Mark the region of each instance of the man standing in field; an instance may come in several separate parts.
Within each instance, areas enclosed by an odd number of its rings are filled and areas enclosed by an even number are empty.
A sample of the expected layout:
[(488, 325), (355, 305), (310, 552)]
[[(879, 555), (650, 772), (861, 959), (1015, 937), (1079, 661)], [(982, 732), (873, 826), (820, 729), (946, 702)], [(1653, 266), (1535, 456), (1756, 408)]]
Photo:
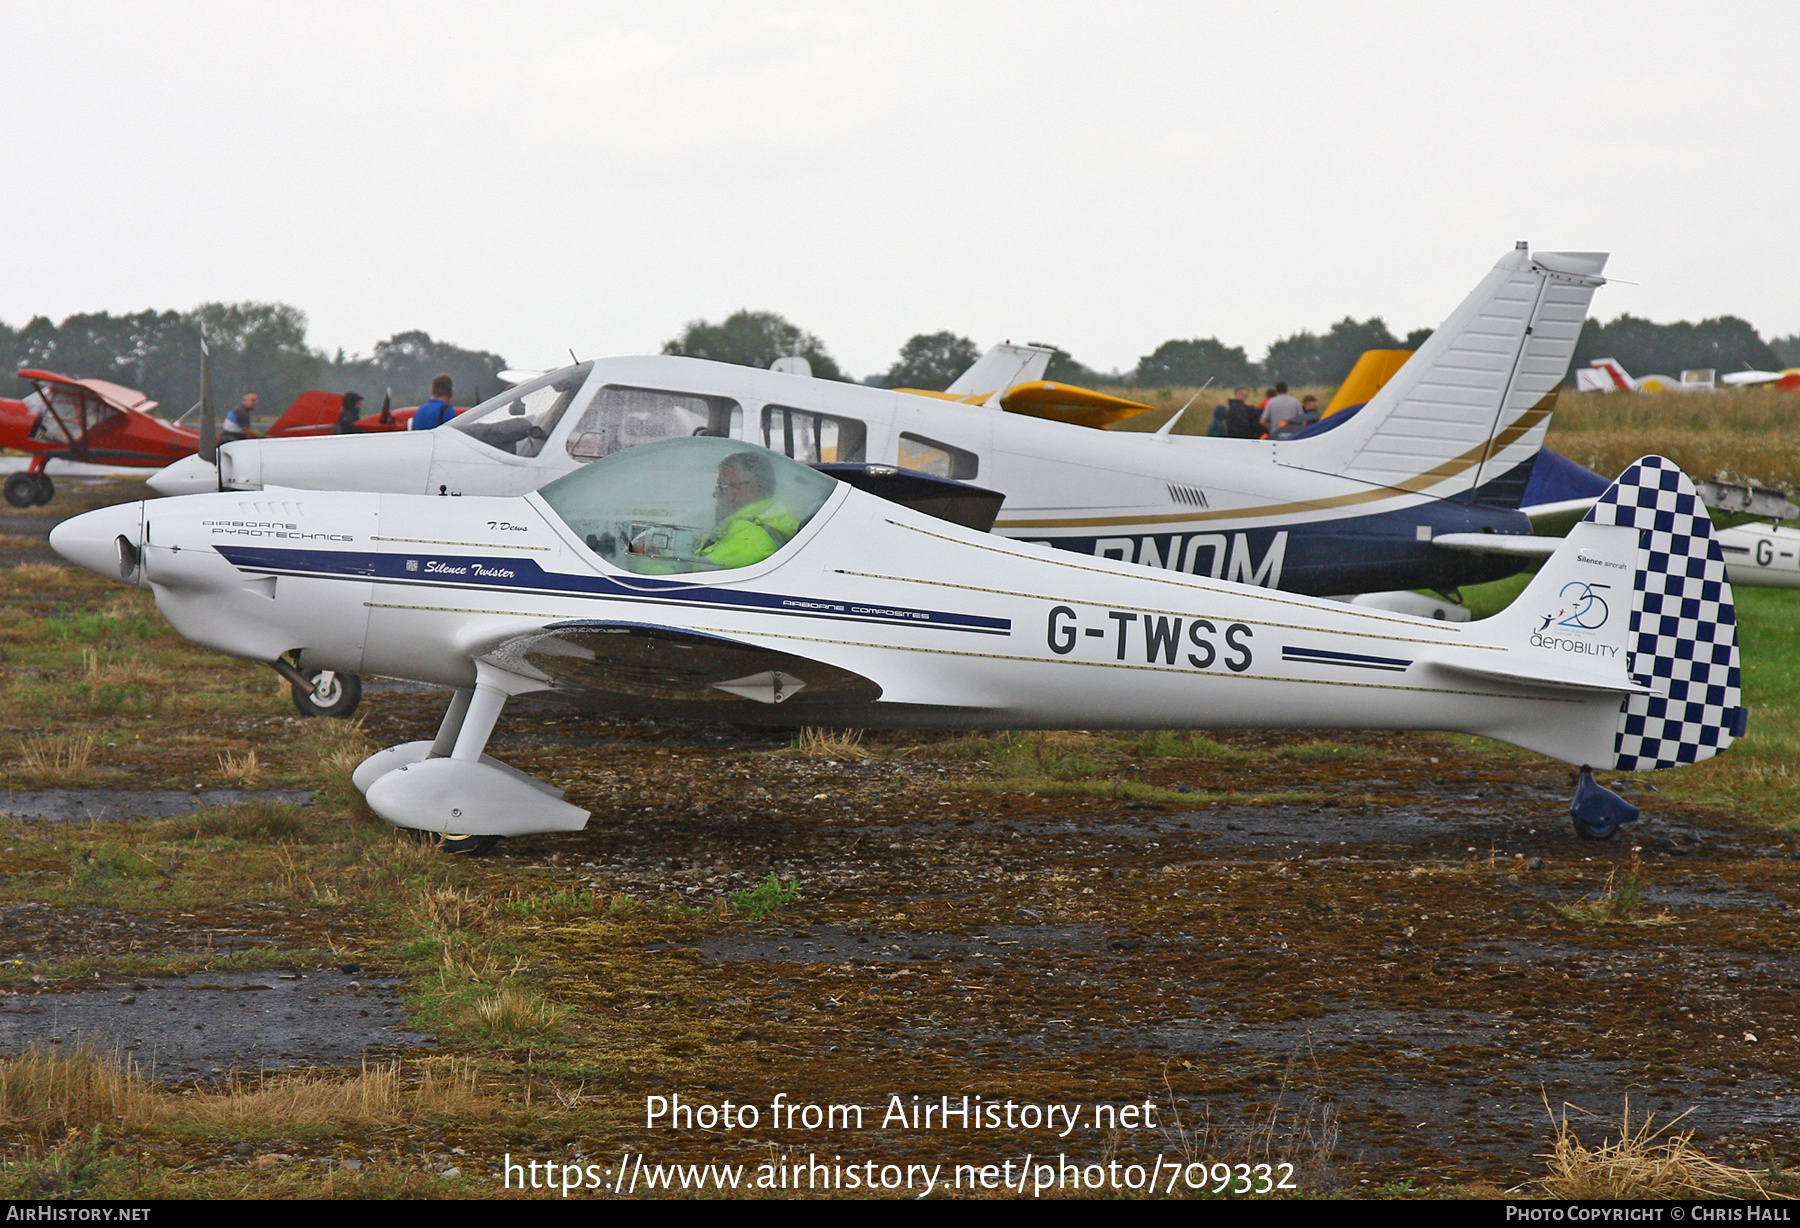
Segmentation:
[(433, 379), (431, 387), (431, 399), (419, 406), (412, 420), (411, 430), (427, 430), (434, 429), (453, 419), (456, 411), (450, 403), (453, 393), (453, 385), (450, 375), (440, 374)]
[(1225, 437), (1255, 439), (1261, 434), (1257, 408), (1247, 401), (1251, 390), (1246, 386), (1235, 388), (1229, 402), (1222, 407), (1225, 417)]
[(1277, 433), (1288, 427), (1303, 425), (1301, 401), (1289, 394), (1286, 382), (1280, 381), (1275, 384), (1274, 395), (1267, 402), (1260, 417), (1260, 425), (1269, 436), (1278, 437)]
[(252, 432), (254, 412), (258, 403), (258, 394), (251, 392), (243, 394), (240, 405), (228, 413), (218, 435), (219, 442), (224, 443), (249, 438)]

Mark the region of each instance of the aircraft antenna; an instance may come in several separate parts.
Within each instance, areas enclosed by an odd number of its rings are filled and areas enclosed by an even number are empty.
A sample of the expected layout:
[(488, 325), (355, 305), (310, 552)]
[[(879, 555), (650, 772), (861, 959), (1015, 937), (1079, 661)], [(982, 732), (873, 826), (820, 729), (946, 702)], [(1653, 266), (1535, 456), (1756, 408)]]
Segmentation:
[(1196, 390), (1185, 404), (1155, 433), (1159, 436), (1166, 437), (1171, 434), (1176, 424), (1212, 382), (1213, 377), (1209, 376), (1203, 384)]
[(569, 347), (569, 351), (572, 362), (575, 365), (579, 365), (580, 360), (577, 357), (572, 347)]

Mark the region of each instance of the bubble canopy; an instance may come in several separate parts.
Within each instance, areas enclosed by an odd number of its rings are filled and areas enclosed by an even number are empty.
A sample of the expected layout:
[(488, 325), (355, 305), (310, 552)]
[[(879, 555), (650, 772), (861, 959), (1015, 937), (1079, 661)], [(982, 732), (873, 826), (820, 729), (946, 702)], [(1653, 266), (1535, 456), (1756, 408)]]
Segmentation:
[(729, 569), (751, 565), (776, 553), (816, 515), (838, 485), (835, 479), (767, 449), (727, 439), (695, 436), (643, 445), (597, 460), (541, 488), (538, 495), (597, 554), (619, 568), (643, 574), (668, 574)]

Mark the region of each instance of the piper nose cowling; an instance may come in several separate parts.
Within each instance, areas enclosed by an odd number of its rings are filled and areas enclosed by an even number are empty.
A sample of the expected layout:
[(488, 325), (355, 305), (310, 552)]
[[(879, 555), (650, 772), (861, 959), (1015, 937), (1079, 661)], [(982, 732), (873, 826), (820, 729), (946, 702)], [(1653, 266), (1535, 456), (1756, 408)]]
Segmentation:
[(69, 561), (102, 575), (136, 584), (142, 569), (144, 504), (140, 502), (99, 509), (63, 521), (52, 530), (49, 540), (52, 548)]
[(167, 466), (148, 478), (147, 485), (161, 495), (169, 496), (215, 492), (220, 489), (218, 467), (195, 453)]

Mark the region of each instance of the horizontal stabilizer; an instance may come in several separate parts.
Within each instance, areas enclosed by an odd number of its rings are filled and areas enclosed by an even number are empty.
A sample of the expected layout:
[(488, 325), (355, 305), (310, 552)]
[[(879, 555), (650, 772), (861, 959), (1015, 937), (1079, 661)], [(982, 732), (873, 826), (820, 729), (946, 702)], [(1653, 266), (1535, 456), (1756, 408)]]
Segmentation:
[(1562, 539), (1519, 534), (1473, 533), (1455, 533), (1433, 536), (1431, 544), (1446, 549), (1462, 553), (1503, 555), (1526, 558), (1549, 558), (1562, 544)]
[(1558, 662), (1519, 659), (1513, 654), (1465, 653), (1440, 655), (1432, 659), (1431, 664), (1454, 673), (1530, 686), (1625, 694), (1649, 694), (1649, 689), (1625, 676), (1588, 670)]

